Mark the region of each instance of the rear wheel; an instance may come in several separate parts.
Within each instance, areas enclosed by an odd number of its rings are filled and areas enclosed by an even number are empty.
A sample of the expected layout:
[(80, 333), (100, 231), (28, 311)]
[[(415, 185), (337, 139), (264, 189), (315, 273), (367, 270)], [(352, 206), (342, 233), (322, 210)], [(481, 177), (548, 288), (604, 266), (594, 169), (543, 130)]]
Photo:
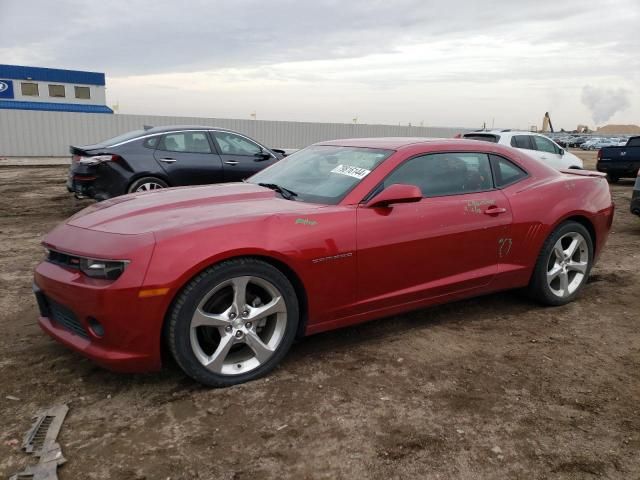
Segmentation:
[(286, 354), (294, 340), (299, 318), (298, 301), (293, 287), (284, 274), (270, 264), (254, 259), (238, 259), (221, 263), (205, 271), (192, 280), (179, 296), (170, 314), (168, 329), (168, 343), (174, 357), (185, 373), (203, 384), (216, 387), (229, 386), (255, 379), (271, 371)]
[(128, 189), (128, 193), (139, 192), (143, 192), (166, 188), (169, 186), (164, 180), (156, 177), (143, 177), (133, 182)]
[(545, 242), (539, 255), (529, 287), (529, 292), (533, 298), (545, 304), (556, 306), (563, 305), (573, 301), (585, 284), (591, 269), (593, 260), (593, 242), (589, 233), (585, 227), (578, 222), (568, 221), (559, 226), (549, 237)]

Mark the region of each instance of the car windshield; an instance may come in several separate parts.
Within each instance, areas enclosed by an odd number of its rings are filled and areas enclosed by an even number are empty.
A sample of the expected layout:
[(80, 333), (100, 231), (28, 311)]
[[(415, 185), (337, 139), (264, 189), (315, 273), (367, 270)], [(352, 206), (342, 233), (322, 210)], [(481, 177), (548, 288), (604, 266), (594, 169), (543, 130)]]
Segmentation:
[(146, 132), (143, 130), (135, 130), (137, 131), (132, 131), (112, 138), (104, 141), (100, 142), (101, 145), (110, 146), (120, 143), (124, 141), (130, 140), (140, 136)]
[(299, 151), (281, 160), (272, 166), (256, 174), (247, 180), (249, 183), (266, 185), (275, 190), (280, 189), (285, 191), (284, 197), (293, 200), (324, 204), (337, 204), (366, 176), (395, 151), (391, 150), (337, 146), (328, 146), (316, 145)]

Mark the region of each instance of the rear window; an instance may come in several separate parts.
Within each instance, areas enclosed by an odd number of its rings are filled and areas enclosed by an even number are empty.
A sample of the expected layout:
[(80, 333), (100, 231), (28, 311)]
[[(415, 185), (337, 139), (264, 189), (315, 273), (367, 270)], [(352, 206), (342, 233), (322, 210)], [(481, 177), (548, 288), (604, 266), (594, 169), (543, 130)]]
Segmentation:
[(490, 142), (493, 143), (498, 143), (500, 136), (498, 135), (490, 134), (486, 134), (470, 133), (464, 135), (464, 138), (467, 139), (477, 140)]
[(626, 146), (631, 147), (635, 147), (640, 146), (640, 137), (633, 137), (635, 138), (630, 138), (627, 143)]

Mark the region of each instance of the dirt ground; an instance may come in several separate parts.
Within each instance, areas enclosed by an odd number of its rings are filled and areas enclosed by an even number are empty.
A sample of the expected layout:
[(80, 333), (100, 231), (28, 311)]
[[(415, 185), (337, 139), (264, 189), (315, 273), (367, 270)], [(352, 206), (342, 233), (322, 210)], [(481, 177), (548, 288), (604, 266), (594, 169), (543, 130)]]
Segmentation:
[[(0, 168), (0, 477), (4, 478), (35, 461), (18, 449), (37, 409), (61, 402), (69, 403), (70, 411), (59, 438), (68, 463), (59, 469), (59, 479), (235, 479), (396, 478), (527, 479), (640, 478), (640, 242), (640, 219), (629, 214), (630, 180), (611, 187), (617, 206), (613, 232), (604, 253), (579, 301), (562, 308), (543, 308), (514, 293), (504, 293), (420, 311), (308, 338), (294, 346), (282, 365), (269, 377), (233, 388), (208, 390), (185, 378), (175, 366), (152, 375), (124, 375), (107, 372), (51, 340), (36, 326), (37, 310), (31, 291), (32, 270), (42, 257), (41, 238), (50, 228), (87, 204), (72, 199), (63, 186), (66, 168)], [(593, 168), (594, 154), (579, 152)]]

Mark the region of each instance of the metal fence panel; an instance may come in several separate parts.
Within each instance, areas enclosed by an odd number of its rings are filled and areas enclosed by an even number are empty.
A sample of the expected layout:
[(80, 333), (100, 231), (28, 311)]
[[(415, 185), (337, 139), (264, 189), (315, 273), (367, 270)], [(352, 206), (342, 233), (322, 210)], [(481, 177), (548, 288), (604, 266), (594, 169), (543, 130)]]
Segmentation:
[(176, 125), (195, 125), (214, 126), (238, 131), (274, 148), (301, 148), (313, 143), (340, 138), (387, 137), (451, 137), (468, 129), (456, 128), (388, 125), (350, 124), (208, 118), (117, 114), (113, 115), (82, 113), (15, 110), (0, 110), (0, 157), (33, 157), (68, 156), (69, 145), (86, 145), (95, 143), (147, 125), (155, 126)]

